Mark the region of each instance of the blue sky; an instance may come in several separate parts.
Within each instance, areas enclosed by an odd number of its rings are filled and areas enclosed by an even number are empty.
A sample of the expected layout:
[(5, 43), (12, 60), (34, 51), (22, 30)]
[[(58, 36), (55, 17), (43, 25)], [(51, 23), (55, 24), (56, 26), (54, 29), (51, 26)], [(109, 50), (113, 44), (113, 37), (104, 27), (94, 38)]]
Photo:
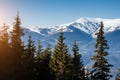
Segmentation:
[(0, 0), (0, 24), (1, 26), (4, 22), (8, 24), (13, 23), (15, 16), (18, 10), (20, 12), (20, 16), (22, 21), (22, 26), (26, 27), (37, 26), (43, 27), (46, 26), (51, 26), (63, 24), (71, 22), (76, 20), (81, 17), (86, 17), (99, 18), (97, 17), (106, 18), (120, 18), (120, 0)]

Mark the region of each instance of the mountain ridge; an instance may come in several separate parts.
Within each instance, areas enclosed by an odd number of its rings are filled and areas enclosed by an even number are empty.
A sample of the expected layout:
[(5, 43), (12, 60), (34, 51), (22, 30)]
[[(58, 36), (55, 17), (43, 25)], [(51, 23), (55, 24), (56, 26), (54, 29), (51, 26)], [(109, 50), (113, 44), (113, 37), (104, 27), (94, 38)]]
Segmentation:
[(57, 33), (58, 33), (61, 28), (63, 27), (65, 29), (62, 31), (66, 32), (67, 31), (71, 31), (71, 32), (73, 31), (69, 29), (69, 26), (73, 26), (87, 33), (88, 34), (92, 35), (94, 39), (95, 35), (94, 34), (98, 31), (100, 22), (103, 21), (104, 25), (104, 29), (105, 33), (114, 32), (112, 31), (119, 30), (120, 28), (120, 19), (119, 18), (113, 19), (109, 19), (97, 18), (93, 18), (83, 17), (81, 18), (80, 18), (77, 20), (67, 24), (57, 25), (59, 26), (54, 26), (50, 28), (49, 26), (49, 28), (45, 27), (46, 28), (34, 27), (33, 27), (28, 28), (32, 31), (40, 33), (40, 29), (45, 29), (43, 30), (47, 29), (49, 31), (47, 32), (52, 34)]
[(68, 46), (70, 48), (70, 52), (72, 52), (71, 50), (72, 46), (75, 41), (78, 43), (80, 51), (83, 56), (83, 61), (86, 67), (87, 67), (91, 66), (92, 62), (91, 63), (91, 58), (95, 53), (94, 54), (95, 46), (96, 39), (95, 38), (95, 34), (99, 29), (99, 25), (102, 20), (103, 22), (105, 27), (104, 32), (105, 30), (105, 36), (107, 41), (110, 48), (108, 51), (110, 53), (108, 57), (107, 57), (111, 64), (114, 64), (114, 67), (111, 69), (115, 69), (119, 68), (120, 64), (119, 57), (120, 57), (119, 52), (120, 54), (120, 45), (118, 41), (120, 41), (120, 19), (103, 19), (99, 18), (95, 19), (87, 18), (81, 18), (77, 20), (71, 23), (67, 24), (65, 24), (49, 28), (46, 28), (34, 27), (32, 31), (32, 27), (31, 29), (25, 28), (28, 30), (25, 30), (26, 34), (23, 38), (24, 41), (26, 41), (28, 37), (28, 35), (31, 35), (33, 40), (35, 41), (36, 47), (37, 45), (37, 41), (40, 40), (43, 46), (43, 48), (47, 46), (47, 44), (51, 44), (51, 48), (53, 49), (59, 35), (60, 29), (63, 28), (65, 40), (65, 42)]
[[(36, 26), (28, 28), (24, 27), (22, 27), (24, 30), (25, 35), (22, 38), (22, 39), (26, 45), (27, 44), (28, 36), (31, 35), (36, 47), (37, 47), (38, 41), (39, 39), (44, 48), (49, 44), (50, 44), (52, 49), (53, 49), (56, 43), (57, 39), (59, 35), (60, 29), (63, 28), (65, 40), (65, 42), (68, 46), (70, 49), (70, 54), (71, 52), (72, 46), (75, 41), (77, 42), (80, 50), (80, 52), (83, 56), (83, 61), (85, 65), (89, 67), (91, 64), (92, 63), (90, 58), (96, 53), (94, 53), (95, 47), (95, 43), (96, 41), (95, 36), (96, 38), (95, 34), (99, 29), (99, 25), (102, 20), (103, 22), (105, 27), (104, 28), (105, 33), (105, 37), (108, 42), (110, 49), (108, 50), (110, 54), (109, 53), (108, 60), (114, 65), (113, 69), (115, 69), (119, 68), (120, 64), (119, 57), (120, 57), (119, 52), (120, 54), (120, 42), (119, 44), (120, 38), (120, 19), (111, 19), (93, 18), (79, 18), (79, 19), (70, 23), (56, 26), (49, 28), (44, 28), (36, 27)], [(10, 28), (12, 29), (11, 26)]]

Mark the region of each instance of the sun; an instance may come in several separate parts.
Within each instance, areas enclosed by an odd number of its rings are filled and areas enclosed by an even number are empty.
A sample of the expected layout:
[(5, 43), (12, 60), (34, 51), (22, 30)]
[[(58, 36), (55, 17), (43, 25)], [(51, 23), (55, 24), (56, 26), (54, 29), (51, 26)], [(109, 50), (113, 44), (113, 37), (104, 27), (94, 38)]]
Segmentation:
[(4, 24), (2, 23), (5, 23), (5, 20), (7, 16), (6, 14), (8, 14), (6, 11), (6, 9), (4, 5), (0, 4), (0, 26)]

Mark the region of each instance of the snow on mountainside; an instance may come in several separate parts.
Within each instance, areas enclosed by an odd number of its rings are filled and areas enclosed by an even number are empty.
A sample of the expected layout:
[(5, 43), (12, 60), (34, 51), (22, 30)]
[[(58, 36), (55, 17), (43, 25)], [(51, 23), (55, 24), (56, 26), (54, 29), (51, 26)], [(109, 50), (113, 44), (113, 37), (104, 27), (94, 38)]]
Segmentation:
[[(49, 29), (45, 31), (49, 31), (47, 32), (52, 34), (55, 33), (57, 33), (61, 28), (62, 27), (63, 27), (65, 32), (67, 31), (71, 32), (74, 30), (69, 29), (69, 26), (72, 26), (83, 31), (83, 32), (87, 32), (85, 33), (92, 35), (94, 38), (94, 35), (98, 29), (99, 27), (100, 22), (103, 21), (104, 25), (104, 29), (105, 33), (113, 32), (114, 31), (120, 29), (120, 19), (110, 19), (96, 18), (87, 18), (85, 17), (81, 18), (77, 20), (70, 23), (57, 26), (55, 26), (51, 28), (44, 28), (44, 30), (47, 29)], [(34, 27), (29, 29), (31, 30), (39, 33), (41, 29), (37, 27), (38, 28)]]
[[(109, 32), (111, 32), (119, 28), (120, 30), (120, 19), (109, 19), (95, 18), (81, 18), (79, 19), (75, 22), (83, 24), (88, 34), (89, 33), (94, 33), (98, 27), (101, 21), (103, 21), (104, 25), (104, 29), (106, 33)], [(86, 29), (86, 27), (87, 27), (87, 28)]]
[(94, 54), (95, 46), (95, 35), (94, 35), (99, 29), (99, 25), (102, 20), (104, 24), (104, 29), (106, 38), (108, 42), (109, 47), (110, 47), (109, 51), (110, 55), (108, 57), (109, 62), (115, 66), (111, 69), (115, 69), (114, 70), (120, 67), (120, 60), (119, 62), (120, 54), (120, 42), (119, 44), (120, 38), (120, 19), (112, 19), (94, 18), (81, 18), (77, 20), (67, 24), (60, 25), (47, 28), (48, 27), (44, 28), (36, 27), (24, 28), (24, 32), (25, 34), (22, 38), (26, 45), (28, 38), (28, 37), (30, 34), (35, 42), (36, 47), (39, 39), (40, 40), (43, 46), (43, 48), (47, 46), (49, 44), (51, 44), (52, 49), (53, 48), (56, 42), (59, 35), (60, 30), (63, 26), (64, 35), (66, 39), (65, 38), (65, 42), (69, 47), (71, 52), (72, 52), (71, 50), (72, 46), (75, 41), (78, 43), (81, 54), (82, 54), (83, 60), (85, 64), (88, 68), (91, 68), (91, 63), (92, 65), (91, 58), (95, 53)]
[(115, 66), (111, 69), (113, 69), (115, 70), (120, 67), (120, 60), (119, 62), (120, 54), (119, 56), (120, 50), (120, 44), (117, 42), (120, 41), (120, 19), (111, 19), (93, 18), (81, 18), (77, 20), (70, 23), (56, 26), (47, 28), (41, 28), (37, 27), (25, 28), (25, 30), (24, 30), (26, 34), (23, 38), (24, 41), (27, 41), (28, 37), (28, 35), (31, 35), (33, 40), (35, 41), (36, 47), (37, 45), (37, 41), (40, 40), (44, 48), (46, 45), (51, 44), (52, 49), (53, 48), (56, 42), (59, 35), (60, 30), (63, 26), (64, 35), (66, 39), (65, 38), (65, 42), (70, 48), (70, 52), (74, 41), (78, 41), (77, 42), (79, 46), (80, 51), (83, 56), (83, 60), (85, 64), (88, 68), (92, 68), (90, 67), (92, 63), (91, 62), (91, 58), (95, 53), (94, 54), (95, 46), (95, 35), (94, 35), (99, 29), (99, 25), (102, 20), (104, 24), (104, 29), (106, 38), (108, 42), (109, 47), (110, 47), (109, 51), (110, 55), (108, 57), (109, 62)]

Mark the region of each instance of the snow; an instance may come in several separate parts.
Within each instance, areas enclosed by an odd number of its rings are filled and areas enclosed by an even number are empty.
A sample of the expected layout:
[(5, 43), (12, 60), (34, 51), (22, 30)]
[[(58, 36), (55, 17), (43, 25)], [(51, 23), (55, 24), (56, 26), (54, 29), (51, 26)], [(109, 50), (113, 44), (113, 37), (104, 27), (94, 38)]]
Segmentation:
[(105, 19), (103, 20), (105, 28), (105, 32), (111, 32), (117, 30), (115, 29), (120, 29), (120, 19)]
[(29, 29), (34, 32), (40, 33), (40, 31), (38, 27), (32, 26), (34, 27), (30, 27)]
[(96, 37), (95, 34), (99, 29), (99, 25), (101, 21), (103, 21), (105, 28), (104, 26), (105, 33), (111, 32), (110, 33), (105, 35), (108, 42), (109, 47), (110, 47), (109, 51), (110, 55), (108, 57), (109, 62), (113, 64), (115, 66), (111, 69), (117, 69), (120, 65), (119, 56), (120, 58), (119, 52), (120, 54), (120, 49), (119, 51), (120, 45), (116, 42), (119, 41), (120, 41), (120, 35), (119, 37), (120, 31), (120, 19), (112, 19), (96, 18), (92, 18), (82, 17), (77, 20), (70, 23), (56, 26), (49, 28), (31, 27), (25, 31), (27, 32), (22, 40), (27, 41), (28, 38), (27, 38), (30, 33), (34, 42), (35, 40), (35, 45), (39, 44), (36, 41), (40, 39), (43, 46), (44, 47), (48, 45), (46, 44), (51, 44), (52, 48), (53, 48), (56, 42), (59, 35), (60, 29), (63, 28), (65, 33), (65, 42), (70, 48), (71, 49), (74, 42), (74, 41), (78, 41), (77, 42), (79, 46), (80, 51), (83, 57), (83, 63), (84, 61), (86, 66), (88, 69), (91, 64), (91, 60), (90, 58), (94, 55), (95, 37)]
[(104, 29), (105, 33), (112, 32), (116, 30), (120, 29), (120, 19), (119, 18), (117, 19), (111, 19), (97, 18), (93, 18), (83, 17), (81, 18), (80, 18), (77, 20), (67, 24), (61, 25), (58, 27), (64, 26), (62, 27), (66, 28), (70, 26), (73, 26), (89, 34), (93, 36), (94, 39), (95, 37), (95, 35), (94, 34), (98, 31), (99, 27), (101, 21), (103, 21), (104, 25)]
[(105, 27), (113, 26), (112, 27), (120, 26), (120, 19), (103, 19), (103, 20)]
[[(80, 18), (80, 19), (76, 20), (77, 23), (80, 23), (84, 25), (88, 25), (88, 23), (90, 23), (91, 22), (91, 24), (94, 24), (95, 26), (87, 26), (87, 27), (91, 27), (91, 28), (89, 28), (90, 31), (93, 31), (91, 33), (94, 34), (94, 29), (95, 27), (98, 28), (99, 26), (98, 26), (102, 20), (104, 24), (104, 29), (107, 34), (107, 32), (112, 32), (112, 31), (115, 31), (116, 29), (120, 29), (120, 19), (104, 19), (104, 18), (86, 18), (86, 17)], [(85, 31), (86, 32), (89, 33), (89, 31)], [(98, 24), (98, 25), (95, 24)], [(83, 29), (82, 30), (84, 31)], [(93, 27), (93, 28), (92, 27)], [(96, 32), (96, 31), (95, 32)]]
[(120, 29), (120, 19), (119, 18), (117, 19), (109, 19), (99, 18), (95, 18), (83, 17), (81, 18), (80, 18), (77, 20), (69, 23), (56, 26), (52, 26), (51, 28), (49, 27), (44, 28), (36, 27), (30, 27), (29, 29), (34, 32), (36, 32), (45, 36), (45, 35), (41, 33), (41, 29), (46, 29), (46, 31), (44, 32), (46, 32), (50, 35), (60, 32), (60, 29), (63, 28), (63, 31), (66, 32), (72, 32), (74, 31), (68, 28), (71, 26), (72, 26), (82, 31), (88, 33), (86, 34), (90, 34), (94, 39), (96, 37), (95, 34), (99, 29), (100, 22), (103, 21), (104, 25), (104, 29), (105, 33), (113, 32), (114, 31)]

